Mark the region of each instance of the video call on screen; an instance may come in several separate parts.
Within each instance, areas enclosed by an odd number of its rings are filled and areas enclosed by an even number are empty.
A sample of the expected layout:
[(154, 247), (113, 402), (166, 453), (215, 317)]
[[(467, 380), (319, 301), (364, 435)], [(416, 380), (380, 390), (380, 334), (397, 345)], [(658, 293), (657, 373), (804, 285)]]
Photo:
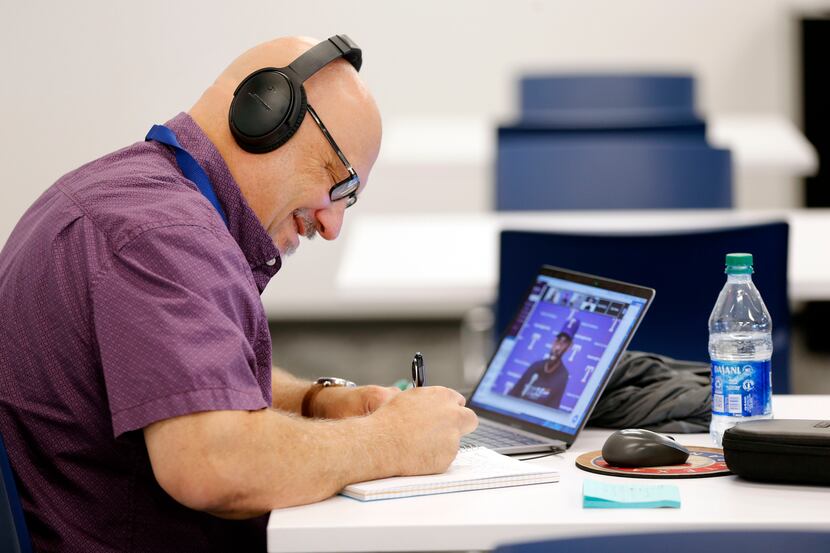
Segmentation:
[(624, 341), (644, 302), (638, 298), (541, 275), (508, 330), (472, 401), (488, 409), (519, 416), (531, 422), (566, 431), (578, 425), (589, 401)]

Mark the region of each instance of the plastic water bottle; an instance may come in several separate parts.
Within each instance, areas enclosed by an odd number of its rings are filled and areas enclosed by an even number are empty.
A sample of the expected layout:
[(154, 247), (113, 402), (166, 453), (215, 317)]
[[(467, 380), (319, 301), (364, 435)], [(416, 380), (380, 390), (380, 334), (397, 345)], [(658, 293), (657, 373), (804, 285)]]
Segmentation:
[(712, 369), (712, 415), (710, 427), (710, 435), (720, 448), (724, 431), (742, 421), (772, 418), (771, 396), (772, 392), (771, 369), (772, 341), (772, 328), (770, 316), (759, 292), (752, 282), (753, 264), (752, 253), (731, 253), (726, 255), (726, 267), (727, 281), (720, 293), (709, 320), (709, 351)]

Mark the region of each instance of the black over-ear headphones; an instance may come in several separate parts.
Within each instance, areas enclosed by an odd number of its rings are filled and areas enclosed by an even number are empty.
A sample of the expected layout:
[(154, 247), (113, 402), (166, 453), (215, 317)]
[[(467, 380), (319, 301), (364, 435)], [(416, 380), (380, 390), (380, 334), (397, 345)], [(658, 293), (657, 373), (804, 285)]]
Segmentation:
[(300, 126), (306, 113), (307, 103), (303, 82), (330, 62), (342, 57), (359, 71), (362, 64), (362, 51), (347, 35), (336, 35), (310, 49), (284, 68), (263, 68), (247, 76), (236, 89), (229, 111), (229, 123), (232, 134), (241, 148), (252, 153), (263, 153), (272, 151), (290, 139)]

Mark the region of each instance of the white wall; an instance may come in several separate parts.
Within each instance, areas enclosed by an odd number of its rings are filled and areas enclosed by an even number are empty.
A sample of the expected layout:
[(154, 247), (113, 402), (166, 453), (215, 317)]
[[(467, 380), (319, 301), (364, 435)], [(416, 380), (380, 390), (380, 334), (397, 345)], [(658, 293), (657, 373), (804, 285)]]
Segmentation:
[[(448, 117), (476, 118), (486, 125), (512, 113), (515, 76), (525, 69), (687, 69), (699, 78), (698, 105), (705, 114), (762, 110), (796, 117), (796, 12), (806, 7), (830, 7), (827, 0), (582, 0), (573, 2), (533, 0), (404, 0), (199, 1), (143, 0), (139, 2), (0, 0), (0, 116), (0, 165), (3, 177), (0, 191), (0, 245), (27, 206), (60, 175), (86, 161), (141, 138), (151, 125), (186, 109), (231, 59), (248, 46), (282, 34), (304, 34), (322, 38), (345, 31), (364, 48), (364, 77), (374, 91), (387, 122)], [(383, 163), (383, 152), (372, 185), (378, 190), (362, 204), (364, 210), (484, 208), (489, 194), (481, 180), (450, 190), (429, 189), (429, 175), (422, 179), (428, 193), (421, 196), (394, 186), (394, 170)]]

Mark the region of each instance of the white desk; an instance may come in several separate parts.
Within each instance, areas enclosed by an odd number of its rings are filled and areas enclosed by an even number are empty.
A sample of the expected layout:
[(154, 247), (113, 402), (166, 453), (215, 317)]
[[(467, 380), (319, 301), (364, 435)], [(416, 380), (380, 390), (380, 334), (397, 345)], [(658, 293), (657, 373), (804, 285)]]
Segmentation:
[(784, 219), (790, 223), (790, 297), (793, 301), (830, 299), (830, 260), (823, 254), (830, 231), (830, 210), (795, 209), (780, 211), (690, 210), (676, 211), (572, 211), (505, 213), (451, 213), (396, 215), (365, 215), (353, 223), (344, 237), (345, 246), (340, 256), (335, 289), (335, 303), (340, 302), (352, 312), (369, 316), (380, 313), (411, 317), (422, 315), (460, 316), (473, 306), (491, 304), (496, 292), (498, 269), (498, 236), (501, 229), (561, 231), (578, 233), (607, 232), (646, 233), (682, 229), (698, 229)]
[[(514, 119), (509, 114), (496, 118), (463, 116), (453, 117), (425, 117), (420, 113), (417, 117), (391, 118), (385, 121), (382, 153), (374, 170), (366, 200), (374, 202), (377, 196), (381, 206), (399, 211), (402, 196), (406, 206), (417, 211), (427, 209), (484, 211), (491, 205), (493, 170), (497, 149), (496, 124)], [(732, 153), (734, 205), (739, 208), (788, 208), (802, 205), (800, 177), (815, 175), (819, 164), (816, 150), (793, 123), (786, 117), (772, 112), (739, 113), (707, 113), (707, 142), (713, 146), (728, 149)], [(417, 194), (403, 193), (410, 190), (418, 190)]]
[[(680, 487), (682, 507), (678, 509), (620, 510), (582, 509), (581, 485), (586, 478), (621, 482), (621, 479), (588, 473), (576, 468), (573, 461), (581, 453), (600, 449), (608, 431), (585, 430), (568, 453), (551, 458), (528, 461), (556, 467), (562, 475), (559, 483), (362, 503), (339, 495), (317, 504), (272, 511), (267, 530), (269, 552), (296, 551), (382, 551), (489, 550), (502, 543), (588, 534), (692, 530), (753, 529), (798, 529), (827, 530), (830, 526), (830, 488), (751, 483), (732, 476), (664, 481)], [(781, 418), (830, 418), (830, 396), (779, 396), (774, 398), (774, 413)], [(708, 435), (676, 435), (681, 443), (710, 446)], [(654, 479), (637, 482), (658, 483)]]
[(766, 171), (781, 175), (806, 176), (815, 174), (818, 169), (818, 157), (815, 149), (796, 126), (788, 118), (775, 114), (747, 113), (743, 114), (723, 114), (711, 116), (707, 131), (707, 138), (712, 146), (728, 149), (732, 152), (735, 172), (758, 176)]

